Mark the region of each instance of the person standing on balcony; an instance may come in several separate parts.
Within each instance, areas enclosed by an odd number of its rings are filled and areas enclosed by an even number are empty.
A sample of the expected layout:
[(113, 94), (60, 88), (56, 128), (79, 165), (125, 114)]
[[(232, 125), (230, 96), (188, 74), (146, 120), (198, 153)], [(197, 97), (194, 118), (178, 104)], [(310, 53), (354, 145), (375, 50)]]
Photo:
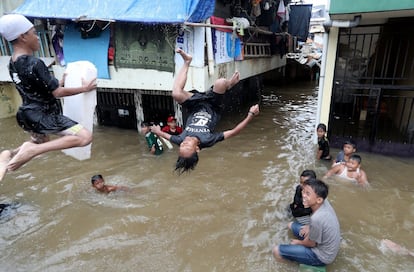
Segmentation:
[[(47, 152), (88, 145), (92, 140), (92, 133), (76, 122), (62, 114), (59, 98), (90, 91), (97, 88), (96, 78), (86, 82), (82, 81), (82, 87), (67, 88), (63, 86), (64, 78), (60, 81), (52, 76), (43, 61), (32, 55), (40, 48), (39, 39), (34, 25), (25, 17), (19, 14), (10, 14), (0, 17), (0, 34), (13, 45), (13, 52), (9, 64), (9, 72), (12, 80), (22, 99), (22, 104), (19, 108), (16, 117), (19, 126), (31, 135), (31, 140), (25, 142), (15, 150), (5, 150), (0, 153), (0, 181), (8, 171), (15, 171), (36, 156)], [(48, 137), (52, 134), (60, 136), (52, 140)]]
[(236, 71), (230, 79), (222, 78), (217, 79), (211, 89), (204, 93), (194, 90), (190, 92), (184, 90), (192, 57), (179, 48), (175, 51), (180, 54), (184, 61), (184, 65), (180, 69), (174, 82), (172, 94), (174, 100), (188, 110), (189, 116), (184, 131), (179, 135), (171, 135), (162, 131), (160, 126), (152, 126), (151, 131), (161, 137), (165, 138), (175, 144), (179, 145), (179, 156), (176, 163), (175, 170), (180, 174), (194, 169), (198, 162), (198, 154), (201, 149), (206, 147), (210, 147), (219, 142), (239, 134), (242, 129), (245, 128), (252, 119), (259, 114), (259, 107), (257, 104), (250, 107), (248, 114), (237, 126), (232, 129), (221, 132), (213, 132), (220, 118), (220, 114), (223, 104), (223, 100), (225, 92), (239, 82), (239, 73)]

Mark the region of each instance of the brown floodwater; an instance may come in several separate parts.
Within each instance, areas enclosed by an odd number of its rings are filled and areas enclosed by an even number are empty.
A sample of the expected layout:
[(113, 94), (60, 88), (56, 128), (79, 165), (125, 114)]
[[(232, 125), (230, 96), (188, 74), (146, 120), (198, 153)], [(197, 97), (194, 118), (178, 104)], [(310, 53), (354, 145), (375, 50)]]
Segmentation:
[[(261, 112), (240, 135), (201, 151), (199, 164), (193, 173), (179, 176), (172, 172), (177, 149), (169, 150), (157, 158), (147, 152), (145, 139), (135, 131), (108, 127), (95, 127), (91, 160), (78, 161), (59, 152), (52, 152), (39, 156), (17, 171), (8, 174), (0, 184), (0, 202), (16, 203), (0, 219), (0, 271), (276, 271), (297, 271), (299, 265), (292, 263), (283, 264), (275, 262), (271, 252), (273, 245), (290, 241), (286, 226), (291, 219), (286, 209), (293, 197), (299, 174), (305, 169), (314, 169), (320, 178), (331, 165), (314, 160), (316, 146), (314, 142), (317, 95), (315, 83), (301, 83), (288, 86), (267, 86), (262, 99)], [(333, 179), (328, 180), (330, 191), (329, 198), (339, 218), (342, 237), (341, 249), (335, 262), (328, 266), (328, 271), (414, 271), (414, 258), (396, 255), (381, 246), (381, 239), (387, 238), (414, 250), (414, 193), (413, 170), (414, 160), (360, 152), (363, 158), (362, 167), (367, 173), (371, 186), (367, 189)], [(14, 118), (0, 119), (0, 149), (15, 147), (28, 138), (17, 125)], [(90, 177), (98, 172), (104, 176), (107, 184), (118, 184), (130, 187), (130, 192), (118, 192), (107, 195), (97, 193), (91, 188)], [(247, 107), (242, 114), (225, 115), (217, 129), (229, 129), (244, 117)], [(335, 155), (339, 150), (334, 149), (331, 154)]]

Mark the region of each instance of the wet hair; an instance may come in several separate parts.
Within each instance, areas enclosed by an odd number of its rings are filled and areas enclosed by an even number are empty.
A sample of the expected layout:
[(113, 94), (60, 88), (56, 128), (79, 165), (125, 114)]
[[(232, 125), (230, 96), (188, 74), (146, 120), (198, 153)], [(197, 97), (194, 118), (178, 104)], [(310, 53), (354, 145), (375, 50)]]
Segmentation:
[(348, 139), (344, 141), (343, 145), (351, 145), (355, 150), (357, 147), (356, 142), (352, 139)]
[(321, 129), (326, 132), (327, 130), (327, 128), (325, 124), (321, 123), (319, 125), (318, 123), (317, 130), (320, 129)]
[(304, 170), (301, 175), (301, 177), (305, 177), (312, 178), (316, 179), (316, 173), (312, 170)]
[(349, 160), (353, 160), (358, 162), (360, 164), (362, 160), (361, 156), (356, 154), (352, 154), (349, 158)]
[(318, 197), (322, 197), (324, 200), (328, 196), (329, 190), (329, 188), (327, 184), (320, 180), (315, 178), (310, 178), (304, 182), (304, 185), (306, 185), (310, 186)]
[(96, 174), (98, 175), (95, 175), (91, 177), (91, 182), (93, 186), (96, 180), (97, 181), (99, 179), (103, 179), (103, 176), (100, 174)]
[(194, 169), (197, 164), (199, 159), (198, 157), (198, 153), (196, 152), (194, 152), (191, 156), (186, 158), (179, 156), (176, 163), (175, 169), (178, 173), (180, 175), (185, 172), (188, 172)]

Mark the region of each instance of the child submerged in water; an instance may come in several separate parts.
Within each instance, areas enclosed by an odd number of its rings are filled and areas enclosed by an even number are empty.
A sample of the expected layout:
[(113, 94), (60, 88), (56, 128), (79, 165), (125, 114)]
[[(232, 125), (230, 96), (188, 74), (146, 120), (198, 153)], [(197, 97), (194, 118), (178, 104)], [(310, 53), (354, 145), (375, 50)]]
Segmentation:
[(157, 135), (151, 131), (151, 128), (149, 124), (145, 122), (144, 121), (141, 125), (141, 133), (144, 135), (148, 145), (150, 153), (156, 155), (161, 155), (163, 152), (163, 144)]
[(129, 190), (129, 188), (124, 186), (110, 185), (106, 185), (104, 179), (102, 175), (99, 174), (97, 175), (92, 176), (91, 180), (92, 186), (93, 187), (98, 191), (100, 192), (107, 193), (113, 192), (119, 190), (125, 190), (123, 191)]
[(330, 169), (325, 175), (324, 178), (327, 178), (333, 175), (335, 175), (340, 178), (354, 182), (365, 187), (369, 185), (365, 171), (360, 168), (361, 164), (361, 158), (358, 154), (354, 154), (350, 156), (348, 161), (344, 164), (338, 164)]

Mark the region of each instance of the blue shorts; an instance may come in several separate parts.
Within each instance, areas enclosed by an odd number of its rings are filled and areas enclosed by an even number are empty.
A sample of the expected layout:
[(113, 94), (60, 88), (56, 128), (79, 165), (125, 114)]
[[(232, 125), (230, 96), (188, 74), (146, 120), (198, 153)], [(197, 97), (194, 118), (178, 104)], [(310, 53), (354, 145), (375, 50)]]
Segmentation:
[[(279, 255), (285, 259), (303, 264), (314, 266), (325, 266), (326, 264), (320, 261), (314, 252), (309, 248), (302, 245), (290, 245), (292, 244), (286, 245), (279, 245)], [(299, 235), (300, 230), (303, 225), (297, 222), (293, 222), (291, 226), (292, 232), (298, 239), (302, 240), (305, 238)]]

